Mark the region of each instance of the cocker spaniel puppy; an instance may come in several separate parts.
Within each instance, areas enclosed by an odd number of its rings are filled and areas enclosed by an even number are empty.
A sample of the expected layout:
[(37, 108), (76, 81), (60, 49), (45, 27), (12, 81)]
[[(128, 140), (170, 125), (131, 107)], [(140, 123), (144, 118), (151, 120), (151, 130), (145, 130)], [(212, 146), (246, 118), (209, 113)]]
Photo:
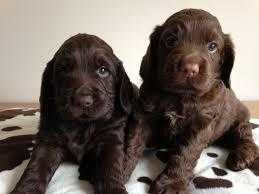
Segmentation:
[(140, 101), (142, 112), (142, 123), (145, 133), (147, 147), (168, 148), (170, 153), (166, 167), (163, 171), (153, 182), (150, 189), (151, 194), (164, 194), (185, 193), (188, 184), (193, 175), (193, 170), (203, 149), (217, 140), (232, 149), (226, 161), (227, 166), (234, 171), (241, 170), (251, 165), (258, 155), (258, 150), (252, 137), (251, 127), (249, 123), (249, 111), (236, 97), (230, 86), (230, 76), (235, 56), (232, 42), (229, 35), (223, 33), (218, 19), (206, 11), (195, 9), (185, 9), (174, 14), (166, 20), (164, 24), (156, 27), (150, 38), (150, 44), (142, 61), (140, 72), (143, 82), (140, 89)]
[[(89, 180), (94, 186), (95, 194), (118, 194), (127, 193), (124, 184), (129, 175), (132, 170), (125, 171), (125, 166), (133, 166), (134, 160), (128, 161), (132, 154), (130, 146), (134, 145), (134, 132), (136, 124), (134, 119), (132, 106), (138, 94), (137, 89), (130, 81), (124, 70), (122, 63), (114, 54), (112, 48), (99, 38), (93, 35), (79, 34), (67, 39), (48, 64), (44, 72), (42, 79), (40, 102), (40, 121), (36, 147), (33, 152), (31, 159), (25, 171), (12, 194), (44, 194), (48, 184), (59, 165), (64, 161), (70, 160), (79, 164), (80, 178)], [(133, 141), (128, 142), (130, 135), (133, 139)], [(127, 165), (125, 161), (130, 162)]]

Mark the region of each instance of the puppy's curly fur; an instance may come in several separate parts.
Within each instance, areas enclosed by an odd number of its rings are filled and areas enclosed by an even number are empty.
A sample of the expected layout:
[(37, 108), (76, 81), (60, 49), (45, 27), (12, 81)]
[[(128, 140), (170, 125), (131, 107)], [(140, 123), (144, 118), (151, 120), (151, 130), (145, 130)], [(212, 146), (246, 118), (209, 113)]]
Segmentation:
[(153, 182), (150, 189), (150, 193), (154, 194), (175, 193), (185, 193), (188, 184), (193, 175), (193, 170), (202, 151), (205, 148), (210, 144), (219, 141), (228, 146), (231, 150), (226, 162), (227, 166), (233, 170), (241, 170), (252, 164), (252, 163), (258, 155), (258, 149), (253, 141), (251, 129), (249, 122), (249, 112), (245, 106), (236, 98), (234, 93), (231, 89), (230, 80), (230, 76), (234, 61), (234, 51), (232, 42), (229, 35), (223, 33), (217, 18), (205, 11), (194, 9), (186, 9), (171, 15), (163, 25), (156, 27), (150, 38), (150, 44), (142, 61), (140, 72), (143, 82), (140, 89), (140, 100), (142, 115), (142, 123), (146, 138), (145, 140), (147, 147), (165, 148), (169, 148), (170, 156), (165, 169)]
[[(117, 194), (127, 193), (124, 184), (133, 169), (132, 168), (137, 160), (127, 160), (134, 155), (132, 146), (137, 145), (138, 136), (134, 136), (137, 122), (135, 121), (133, 113), (133, 104), (137, 97), (138, 93), (137, 89), (130, 81), (123, 67), (121, 62), (115, 55), (111, 47), (98, 37), (81, 33), (70, 38), (61, 46), (47, 66), (43, 74), (42, 81), (40, 101), (40, 120), (39, 131), (37, 139), (37, 144), (34, 150), (29, 163), (25, 171), (12, 194), (43, 194), (55, 171), (62, 162), (68, 160), (73, 161), (79, 164), (80, 178), (89, 180), (94, 185), (95, 193), (100, 194)], [(123, 169), (127, 166), (128, 171)]]

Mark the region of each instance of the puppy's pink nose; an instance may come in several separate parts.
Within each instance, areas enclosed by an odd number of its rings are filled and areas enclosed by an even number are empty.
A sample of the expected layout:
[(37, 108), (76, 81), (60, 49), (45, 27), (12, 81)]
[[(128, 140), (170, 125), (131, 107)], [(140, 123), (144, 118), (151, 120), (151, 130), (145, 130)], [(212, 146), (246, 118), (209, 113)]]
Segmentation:
[(93, 103), (93, 99), (91, 95), (80, 95), (76, 97), (74, 101), (75, 105), (81, 107), (88, 107), (92, 105)]
[(199, 65), (196, 63), (186, 63), (185, 65), (184, 63), (183, 70), (186, 74), (186, 75), (188, 78), (192, 78), (197, 76), (199, 72)]

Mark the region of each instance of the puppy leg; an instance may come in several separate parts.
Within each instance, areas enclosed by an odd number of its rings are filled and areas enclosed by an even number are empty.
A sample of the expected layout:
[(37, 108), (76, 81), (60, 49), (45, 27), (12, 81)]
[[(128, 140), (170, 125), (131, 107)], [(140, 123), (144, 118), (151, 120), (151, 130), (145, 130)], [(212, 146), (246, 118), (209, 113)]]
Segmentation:
[(258, 149), (253, 139), (252, 134), (251, 125), (247, 122), (243, 122), (245, 123), (240, 123), (236, 128), (232, 129), (231, 130), (228, 137), (228, 143), (231, 143), (232, 145), (231, 147), (233, 148), (229, 155), (227, 159), (226, 164), (228, 168), (234, 171), (242, 170), (250, 166), (259, 155)]
[(193, 170), (196, 165), (197, 161), (198, 160), (203, 149), (207, 147), (209, 141), (213, 133), (213, 131), (209, 128), (204, 129), (199, 131), (190, 129), (191, 130), (186, 130), (186, 132), (178, 137), (176, 137), (175, 147), (170, 150), (171, 154), (169, 160), (165, 169), (155, 180), (152, 184), (150, 190), (150, 194), (185, 194), (189, 182), (193, 175)]
[(80, 180), (84, 180), (88, 181), (92, 184), (94, 183), (96, 168), (98, 168), (98, 166), (96, 166), (96, 158), (100, 155), (96, 149), (93, 149), (89, 151), (85, 154), (80, 162), (78, 172), (79, 170), (79, 178)]
[(113, 130), (114, 134), (107, 134), (94, 148), (97, 153), (96, 155), (95, 170), (93, 177), (91, 178), (95, 189), (95, 194), (127, 194), (126, 188), (124, 187), (123, 176), (123, 166), (124, 152), (123, 147), (124, 147), (123, 143), (124, 139), (122, 134), (121, 136), (121, 132)]
[(15, 188), (11, 193), (12, 194), (44, 194), (47, 186), (53, 175), (56, 170), (62, 161), (64, 157), (64, 156), (61, 149), (57, 147), (52, 147), (45, 144), (38, 144), (32, 154), (31, 159), (20, 180), (17, 184)]
[(124, 178), (123, 182), (126, 183), (129, 179), (132, 173), (136, 166), (138, 161), (142, 155), (143, 151), (145, 147), (145, 141), (143, 129), (139, 124), (135, 127), (130, 129), (130, 130), (126, 136), (125, 149), (124, 147), (125, 153), (125, 155), (123, 163), (123, 167), (124, 171), (123, 176), (124, 174)]

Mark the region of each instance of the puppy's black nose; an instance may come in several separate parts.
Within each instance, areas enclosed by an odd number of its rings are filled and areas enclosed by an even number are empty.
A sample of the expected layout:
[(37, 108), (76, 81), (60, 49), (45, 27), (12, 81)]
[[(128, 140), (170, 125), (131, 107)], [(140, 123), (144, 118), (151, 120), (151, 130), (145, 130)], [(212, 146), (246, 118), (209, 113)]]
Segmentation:
[(183, 65), (183, 71), (187, 74), (185, 75), (189, 78), (192, 78), (197, 76), (199, 72), (199, 65), (196, 63), (188, 63)]
[(91, 95), (87, 95), (81, 94), (77, 96), (76, 96), (74, 100), (75, 105), (77, 106), (84, 107), (88, 107), (92, 105), (93, 103), (93, 97)]

